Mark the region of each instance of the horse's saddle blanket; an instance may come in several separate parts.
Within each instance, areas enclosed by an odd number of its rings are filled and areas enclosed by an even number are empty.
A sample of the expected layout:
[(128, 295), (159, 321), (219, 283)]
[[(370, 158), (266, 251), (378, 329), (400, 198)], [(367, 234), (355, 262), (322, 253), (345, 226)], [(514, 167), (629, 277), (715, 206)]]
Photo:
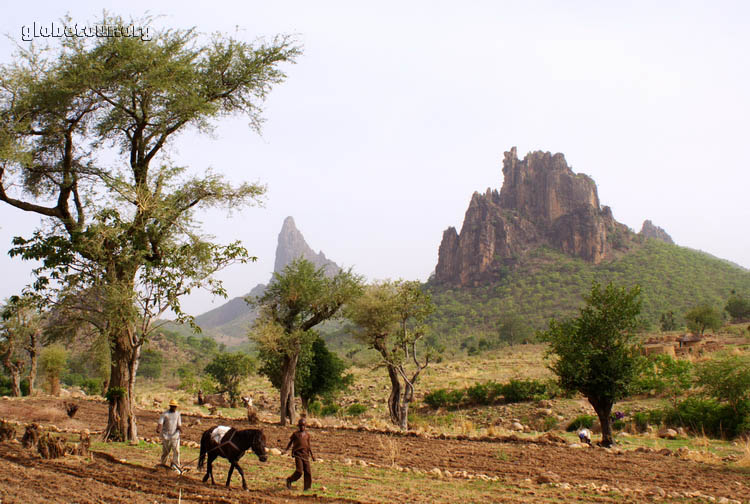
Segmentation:
[(224, 436), (230, 429), (232, 427), (226, 426), (216, 426), (211, 433), (211, 438), (214, 443), (219, 444)]

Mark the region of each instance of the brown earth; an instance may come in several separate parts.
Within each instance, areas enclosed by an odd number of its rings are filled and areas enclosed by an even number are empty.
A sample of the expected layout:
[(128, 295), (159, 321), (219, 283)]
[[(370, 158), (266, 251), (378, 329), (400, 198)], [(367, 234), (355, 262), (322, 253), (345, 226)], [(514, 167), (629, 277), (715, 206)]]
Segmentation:
[[(427, 471), (437, 468), (498, 477), (500, 482), (507, 485), (529, 486), (526, 477), (535, 480), (541, 473), (554, 472), (562, 482), (573, 485), (593, 483), (621, 489), (642, 489), (644, 494), (629, 496), (626, 500), (646, 500), (645, 493), (658, 487), (666, 493), (697, 491), (717, 498), (747, 500), (750, 495), (750, 478), (747, 472), (724, 465), (701, 463), (656, 453), (625, 452), (617, 454), (601, 449), (574, 449), (548, 442), (513, 439), (490, 441), (435, 439), (338, 429), (311, 429), (316, 456), (328, 460), (365, 462), (383, 467), (397, 466), (417, 468)], [(113, 457), (100, 454), (88, 461), (75, 457), (53, 460), (42, 460), (16, 443), (0, 443), (0, 503), (64, 502), (69, 503), (146, 503), (178, 501), (179, 497), (174, 474), (163, 470), (125, 462)], [(62, 400), (38, 398), (18, 400), (0, 400), (0, 419), (53, 424), (62, 429), (89, 429), (96, 432), (106, 427), (107, 403), (87, 400), (77, 401), (80, 406), (74, 419), (66, 418)], [(228, 491), (222, 486), (210, 487), (202, 484), (198, 473), (194, 471), (179, 478), (183, 503), (285, 502), (298, 500), (329, 502), (337, 501), (314, 495), (291, 495), (279, 485), (279, 481), (254, 481), (248, 470), (250, 492)], [(183, 414), (183, 440), (199, 442), (201, 433), (211, 425), (222, 424), (247, 429), (247, 422), (215, 418), (202, 418)], [(269, 446), (283, 449), (292, 429), (263, 424)], [(152, 437), (159, 412), (155, 411), (138, 410), (140, 436)], [(258, 464), (245, 458), (242, 465)], [(375, 502), (363, 495), (362, 502)]]

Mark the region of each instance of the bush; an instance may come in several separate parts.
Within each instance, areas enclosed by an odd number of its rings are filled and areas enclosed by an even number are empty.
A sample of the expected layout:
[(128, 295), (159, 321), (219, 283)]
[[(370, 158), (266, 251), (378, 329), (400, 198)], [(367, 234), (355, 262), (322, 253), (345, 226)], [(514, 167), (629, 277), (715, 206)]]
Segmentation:
[(570, 422), (566, 428), (566, 432), (573, 432), (583, 428), (591, 429), (593, 427), (596, 417), (591, 415), (580, 415)]
[(328, 404), (324, 404), (321, 410), (320, 414), (323, 416), (331, 416), (335, 415), (339, 412), (340, 408), (338, 404), (332, 403), (326, 403)]
[(747, 356), (727, 355), (722, 357), (703, 362), (698, 367), (699, 384), (703, 386), (706, 392), (716, 400), (728, 403), (734, 410), (738, 410), (740, 405), (750, 401), (750, 360)]
[(320, 416), (323, 407), (321, 402), (319, 401), (314, 401), (308, 404), (308, 413), (314, 416)]
[(470, 403), (478, 405), (486, 405), (491, 403), (492, 401), (489, 394), (489, 388), (488, 384), (476, 384), (466, 389), (466, 394)]
[(364, 413), (367, 409), (368, 408), (364, 405), (358, 403), (354, 403), (347, 408), (346, 413), (349, 416), (359, 416)]
[(746, 433), (750, 430), (750, 404), (747, 402), (741, 403), (736, 411), (732, 406), (721, 403), (713, 399), (704, 399), (693, 397), (680, 402), (676, 407), (665, 409), (664, 414), (664, 423), (671, 427), (683, 427), (695, 433), (703, 433), (716, 438), (733, 438)]
[(437, 409), (441, 407), (446, 407), (448, 404), (448, 391), (445, 389), (437, 389), (425, 395), (423, 402), (433, 409)]
[(459, 390), (455, 390), (448, 392), (447, 397), (448, 404), (454, 406), (458, 406), (464, 398), (465, 394), (465, 390), (461, 389)]
[(507, 403), (513, 403), (533, 400), (547, 397), (547, 387), (545, 383), (538, 380), (512, 380), (503, 386), (502, 393)]
[(0, 396), (12, 396), (12, 386), (10, 378), (0, 374)]

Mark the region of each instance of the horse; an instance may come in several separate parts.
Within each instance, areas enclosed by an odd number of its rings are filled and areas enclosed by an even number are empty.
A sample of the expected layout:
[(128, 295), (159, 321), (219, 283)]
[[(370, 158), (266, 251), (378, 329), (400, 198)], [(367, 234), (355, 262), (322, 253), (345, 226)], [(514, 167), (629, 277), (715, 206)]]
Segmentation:
[(212, 426), (202, 434), (200, 452), (198, 464), (198, 469), (202, 469), (206, 456), (208, 456), (207, 472), (203, 479), (204, 484), (210, 476), (212, 485), (215, 484), (212, 469), (212, 464), (215, 459), (220, 456), (230, 461), (230, 468), (226, 484), (229, 488), (233, 469), (237, 469), (241, 476), (243, 489), (247, 490), (244, 473), (238, 463), (239, 460), (250, 447), (262, 463), (267, 461), (266, 448), (266, 437), (261, 429), (253, 429), (237, 430), (231, 427), (217, 444), (210, 435), (217, 426)]

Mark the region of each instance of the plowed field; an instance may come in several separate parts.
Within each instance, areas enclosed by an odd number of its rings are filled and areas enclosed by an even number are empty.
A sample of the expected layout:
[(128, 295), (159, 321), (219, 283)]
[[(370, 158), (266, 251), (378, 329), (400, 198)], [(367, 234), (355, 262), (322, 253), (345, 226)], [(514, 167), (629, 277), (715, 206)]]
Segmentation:
[[(365, 471), (365, 462), (385, 469), (395, 465), (430, 471), (436, 468), (498, 478), (498, 482), (489, 482), (505, 489), (506, 493), (488, 491), (486, 502), (545, 502), (551, 499), (561, 502), (581, 499), (604, 502), (645, 500), (647, 493), (661, 490), (666, 495), (696, 491), (715, 497), (746, 501), (750, 498), (750, 479), (748, 472), (722, 464), (706, 464), (659, 454), (628, 451), (616, 454), (600, 449), (574, 449), (549, 443), (515, 440), (496, 442), (409, 437), (348, 430), (310, 429), (316, 456), (341, 466), (354, 460), (351, 475), (354, 497), (343, 499), (332, 498), (321, 492), (306, 495), (285, 489), (282, 484), (292, 465), (288, 458), (283, 464), (271, 465), (278, 474), (261, 482), (254, 472), (260, 463), (250, 454), (241, 461), (246, 470), (250, 492), (241, 492), (237, 478), (229, 491), (222, 485), (211, 487), (203, 484), (196, 469), (183, 476), (142, 463), (122, 462), (132, 457), (96, 455), (89, 459), (74, 457), (46, 461), (15, 443), (0, 443), (0, 498), (2, 503), (139, 503), (170, 502), (201, 503), (287, 502), (301, 500), (320, 502), (384, 502), (391, 501), (428, 502), (435, 499), (408, 493), (408, 477), (387, 469), (405, 480), (406, 487), (381, 494), (367, 491), (366, 487), (377, 483), (373, 474), (358, 475), (357, 470)], [(61, 428), (100, 430), (106, 425), (107, 405), (101, 402), (78, 401), (80, 407), (73, 421), (63, 414), (62, 400), (34, 399), (0, 400), (0, 418), (26, 422), (53, 423)], [(198, 442), (204, 429), (219, 423), (247, 429), (246, 422), (194, 417), (183, 414), (183, 440)], [(553, 493), (541, 491), (541, 486), (523, 481), (549, 471), (573, 487), (568, 492), (555, 488)], [(641, 490), (642, 493), (617, 493), (618, 498), (604, 494), (587, 496), (576, 490), (579, 484), (591, 484), (620, 489)], [(284, 448), (292, 429), (264, 424), (269, 447)], [(138, 410), (138, 422), (141, 436), (154, 436), (158, 412)], [(325, 466), (314, 467), (316, 485), (326, 485)], [(357, 477), (362, 477), (362, 495), (356, 495)], [(183, 452), (183, 464), (191, 459)], [(447, 503), (455, 497), (445, 496)], [(224, 480), (217, 473), (217, 482)]]

